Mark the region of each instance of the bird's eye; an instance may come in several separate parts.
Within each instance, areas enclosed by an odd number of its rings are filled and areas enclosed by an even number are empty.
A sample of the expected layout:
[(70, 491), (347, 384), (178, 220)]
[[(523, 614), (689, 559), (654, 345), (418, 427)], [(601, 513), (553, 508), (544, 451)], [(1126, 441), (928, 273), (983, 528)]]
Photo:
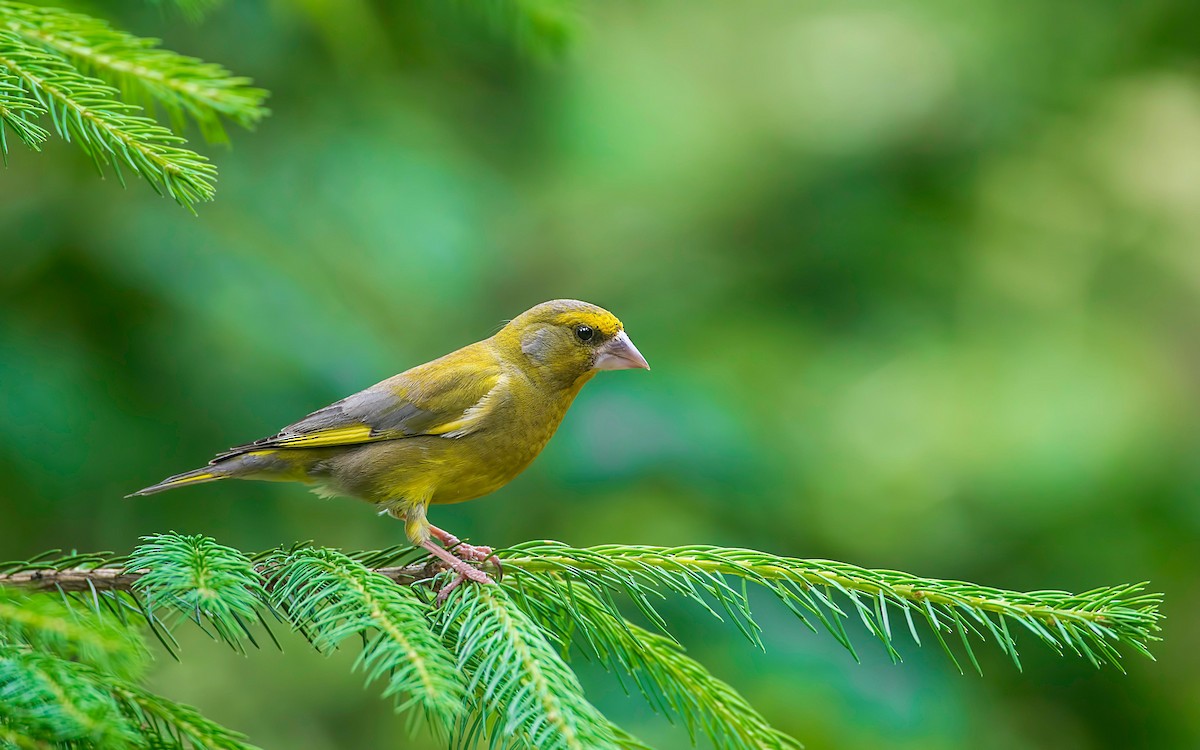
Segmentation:
[(581, 325), (575, 328), (575, 336), (582, 342), (588, 342), (594, 337), (595, 333), (594, 329), (591, 326)]

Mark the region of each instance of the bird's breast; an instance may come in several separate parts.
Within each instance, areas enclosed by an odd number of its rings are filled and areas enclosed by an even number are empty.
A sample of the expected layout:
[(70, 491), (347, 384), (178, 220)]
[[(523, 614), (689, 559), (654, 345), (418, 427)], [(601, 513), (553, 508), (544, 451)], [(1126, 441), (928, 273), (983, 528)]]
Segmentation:
[(574, 392), (549, 399), (540, 399), (519, 392), (509, 396), (489, 417), (488, 422), (475, 432), (460, 438), (443, 439), (447, 442), (437, 453), (443, 454), (443, 481), (439, 482), (432, 499), (433, 503), (454, 503), (474, 499), (499, 489), (520, 474), (540, 453), (555, 433), (574, 397)]

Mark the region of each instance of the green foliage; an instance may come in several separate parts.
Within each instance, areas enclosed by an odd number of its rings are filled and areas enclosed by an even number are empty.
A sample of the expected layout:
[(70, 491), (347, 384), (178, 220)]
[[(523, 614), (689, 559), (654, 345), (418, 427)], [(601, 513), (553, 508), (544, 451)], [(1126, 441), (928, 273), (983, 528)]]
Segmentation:
[(208, 140), (227, 141), (221, 118), (251, 129), (269, 112), (262, 106), (268, 92), (250, 86), (250, 79), (233, 75), (221, 66), (159, 48), (159, 40), (140, 38), (112, 28), (104, 21), (58, 9), (7, 3), (0, 6), (4, 25), (11, 31), (63, 56), (84, 72), (96, 76), (117, 87), (125, 100), (152, 111), (159, 105), (170, 115), (176, 130), (182, 129), (185, 115), (196, 122)]
[[(658, 627), (666, 626), (650, 601), (662, 588), (687, 597), (719, 617), (708, 601), (712, 598), (754, 644), (761, 645), (746, 593), (733, 580), (755, 583), (769, 590), (815, 633), (814, 619), (858, 659), (845, 624), (854, 617), (880, 642), (894, 661), (901, 659), (893, 644), (894, 632), (902, 626), (919, 646), (921, 640), (915, 621), (924, 621), (948, 656), (962, 669), (945, 635), (960, 643), (967, 658), (981, 672), (970, 638), (991, 639), (1020, 667), (1017, 645), (1009, 624), (1023, 627), (1060, 654), (1068, 650), (1098, 666), (1105, 662), (1121, 669), (1119, 643), (1149, 657), (1148, 643), (1158, 640), (1161, 595), (1143, 592), (1144, 584), (1109, 587), (1078, 594), (1057, 591), (1011, 592), (964, 582), (922, 578), (894, 571), (870, 570), (839, 562), (781, 557), (751, 550), (696, 546), (668, 548), (611, 545), (579, 550), (551, 542), (532, 542), (503, 552), (504, 563), (526, 572), (551, 572), (597, 591), (625, 593)], [(904, 620), (894, 628), (892, 618)]]
[(618, 746), (609, 722), (585, 699), (581, 685), (547, 638), (547, 633), (516, 606), (501, 587), (491, 586), (468, 586), (457, 589), (441, 614), (447, 639), (457, 653), (459, 667), (468, 675), (472, 709), (457, 729), (455, 747), (470, 748), (481, 734), (490, 738), (492, 747), (528, 747), (551, 750), (601, 750)]
[[(719, 750), (797, 749), (800, 743), (772, 727), (738, 692), (684, 653), (654, 601), (673, 594), (732, 621), (755, 645), (761, 643), (746, 584), (767, 588), (815, 632), (815, 620), (853, 653), (849, 635), (855, 619), (896, 659), (892, 620), (901, 620), (918, 645), (920, 622), (955, 660), (946, 636), (957, 639), (978, 668), (970, 638), (990, 639), (1015, 661), (1017, 644), (1009, 626), (1020, 625), (1058, 653), (1075, 652), (1096, 666), (1119, 663), (1122, 645), (1146, 655), (1158, 629), (1160, 597), (1126, 585), (1075, 595), (1058, 592), (1013, 592), (825, 561), (788, 558), (744, 549), (618, 546), (577, 549), (553, 542), (532, 542), (499, 552), (506, 574), (500, 586), (460, 585), (442, 607), (433, 606), (433, 589), (445, 579), (406, 547), (348, 555), (331, 549), (301, 547), (249, 556), (204, 536), (153, 535), (122, 563), (101, 555), (8, 564), (0, 571), (0, 727), (19, 734), (5, 741), (19, 747), (24, 740), (81, 742), (90, 747), (146, 742), (145, 730), (183, 746), (238, 748), (242, 740), (196, 713), (132, 685), (143, 649), (128, 628), (139, 623), (167, 629), (182, 615), (238, 650), (254, 639), (251, 626), (279, 613), (324, 654), (358, 638), (363, 645), (355, 665), (395, 700), (398, 712), (418, 707), (434, 731), (449, 731), (454, 747), (569, 749), (645, 747), (593, 707), (566, 659), (573, 648), (634, 685), (656, 711), (682, 719), (694, 742), (703, 732)], [(18, 585), (65, 592), (60, 599), (5, 591)], [(663, 632), (653, 632), (626, 619), (621, 607), (630, 607)]]
[[(225, 140), (222, 118), (250, 128), (268, 113), (262, 104), (267, 92), (249, 86), (249, 80), (229, 73), (222, 67), (159, 49), (157, 40), (139, 38), (113, 29), (101, 20), (57, 9), (0, 1), (0, 150), (7, 159), (8, 144), (2, 133), (6, 125), (27, 146), (37, 149), (48, 133), (36, 122), (46, 116), (59, 136), (76, 142), (93, 160), (99, 170), (110, 166), (123, 183), (123, 168), (145, 179), (157, 192), (166, 193), (186, 208), (213, 198), (216, 169), (207, 159), (182, 145), (187, 141), (178, 132), (186, 114), (211, 140)], [(141, 105), (160, 105), (176, 124), (176, 132), (141, 114)]]
[(217, 750), (256, 750), (246, 742), (244, 737), (206, 718), (193, 708), (151, 693), (134, 684), (120, 682), (112, 685), (110, 689), (115, 697), (120, 701), (123, 712), (138, 726), (142, 739), (149, 747), (191, 748)]
[(19, 589), (1, 588), (0, 593), (0, 748), (129, 748), (193, 750), (253, 750), (241, 736), (203, 717), (195, 709), (149, 692), (130, 680), (140, 677), (149, 653), (136, 628), (137, 620), (124, 620), (99, 604), (101, 593), (93, 592), (95, 609), (80, 600), (45, 594), (23, 594)]
[(617, 676), (628, 675), (653, 708), (664, 715), (681, 717), (694, 743), (701, 730), (719, 750), (794, 749), (802, 747), (796, 740), (776, 730), (731, 686), (713, 676), (700, 664), (686, 655), (682, 646), (671, 638), (645, 630), (622, 617), (611, 601), (601, 602), (590, 587), (574, 585), (570, 578), (559, 576), (522, 576), (515, 581), (513, 596), (522, 608), (557, 635), (562, 642), (572, 643), (588, 656), (599, 660)]
[(126, 679), (137, 678), (142, 672), (149, 655), (140, 638), (108, 610), (93, 610), (71, 606), (60, 600), (49, 596), (31, 597), (10, 589), (0, 589), (0, 644), (23, 644), (41, 653), (50, 654), (65, 660), (81, 662), (97, 670)]
[(160, 534), (145, 538), (125, 565), (130, 570), (147, 570), (134, 586), (149, 611), (174, 611), (192, 619), (203, 627), (207, 622), (216, 636), (236, 649), (241, 649), (243, 639), (255, 640), (246, 622), (260, 619), (260, 610), (266, 594), (250, 560), (238, 551), (219, 544), (207, 537)]
[(290, 553), (282, 553), (267, 560), (271, 601), (320, 652), (329, 653), (350, 637), (361, 637), (364, 644), (355, 666), (367, 673), (367, 681), (386, 680), (383, 697), (396, 697), (397, 712), (418, 705), (435, 720), (434, 724), (449, 728), (462, 711), (465, 691), (461, 673), (428, 624), (429, 605), (409, 587), (399, 586), (336, 550), (303, 548)]
[(514, 40), (519, 47), (532, 54), (547, 58), (555, 58), (562, 55), (578, 31), (579, 13), (574, 0), (460, 0), (457, 4), (463, 12), (477, 14), (495, 31)]

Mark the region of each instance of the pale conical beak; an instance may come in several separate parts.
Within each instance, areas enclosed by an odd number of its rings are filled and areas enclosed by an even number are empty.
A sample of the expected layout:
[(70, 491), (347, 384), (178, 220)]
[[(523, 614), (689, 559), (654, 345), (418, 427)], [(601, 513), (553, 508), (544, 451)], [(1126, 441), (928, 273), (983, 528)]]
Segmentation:
[(599, 348), (593, 369), (598, 370), (650, 369), (649, 365), (625, 332), (621, 331), (617, 336)]

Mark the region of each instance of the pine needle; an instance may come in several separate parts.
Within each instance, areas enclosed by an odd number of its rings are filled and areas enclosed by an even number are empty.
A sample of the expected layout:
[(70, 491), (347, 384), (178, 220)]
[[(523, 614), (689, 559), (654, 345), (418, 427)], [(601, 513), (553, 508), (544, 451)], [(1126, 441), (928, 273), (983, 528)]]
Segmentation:
[(516, 606), (501, 587), (493, 585), (472, 585), (458, 588), (439, 613), (443, 620), (445, 637), (457, 652), (459, 667), (468, 674), (472, 708), (455, 733), (455, 747), (470, 747), (480, 734), (489, 737), (489, 747), (509, 747), (513, 741), (540, 750), (601, 750), (618, 747), (610, 723), (586, 700), (577, 679), (547, 639), (547, 634)]
[[(278, 611), (322, 653), (362, 638), (358, 661), (369, 681), (384, 680), (399, 710), (418, 709), (459, 748), (537, 748), (543, 750), (645, 747), (595, 709), (565, 660), (572, 647), (605, 665), (624, 685), (630, 681), (656, 711), (682, 720), (694, 742), (704, 734), (718, 750), (797, 749), (800, 743), (775, 729), (732, 688), (686, 654), (656, 606), (666, 597), (678, 597), (735, 626), (756, 646), (763, 644), (748, 590), (757, 586), (773, 594), (812, 632), (826, 631), (854, 654), (851, 634), (860, 627), (898, 661), (897, 638), (941, 645), (955, 665), (980, 670), (977, 643), (992, 642), (1020, 668), (1018, 637), (1032, 637), (1061, 655), (1073, 654), (1096, 666), (1121, 664), (1129, 650), (1147, 656), (1159, 633), (1161, 597), (1138, 584), (1107, 587), (1078, 594), (1056, 591), (1017, 592), (826, 561), (784, 557), (751, 550), (698, 546), (670, 548), (611, 545), (578, 550), (556, 542), (532, 542), (499, 552), (506, 575), (501, 585), (461, 585), (439, 609), (429, 604), (444, 575), (434, 575), (421, 552), (404, 546), (352, 554), (302, 545), (250, 556), (201, 536), (164, 534), (148, 537), (127, 561), (104, 555), (45, 556), (0, 565), (0, 728), (12, 731), (0, 741), (19, 748), (90, 734), (123, 737), (135, 726), (152, 729), (163, 747), (201, 746), (188, 732), (208, 737), (214, 748), (240, 748), (240, 738), (164, 702), (110, 673), (122, 669), (120, 631), (146, 624), (170, 648), (170, 627), (186, 619), (239, 650)], [(626, 620), (622, 606), (644, 614), (652, 630)]]
[(364, 645), (354, 666), (366, 672), (368, 683), (386, 678), (387, 686), (382, 695), (396, 697), (398, 712), (418, 704), (440, 727), (449, 728), (462, 711), (465, 692), (463, 681), (451, 655), (431, 630), (426, 619), (430, 609), (409, 587), (399, 586), (339, 552), (326, 549), (304, 548), (269, 559), (267, 564), (272, 600), (321, 653), (329, 653), (351, 636), (361, 637)]
[[(1069, 651), (1088, 658), (1093, 665), (1110, 664), (1122, 670), (1120, 644), (1149, 657), (1148, 645), (1158, 639), (1161, 595), (1144, 592), (1144, 584), (1127, 584), (1076, 594), (1061, 591), (1013, 592), (964, 582), (922, 578), (895, 571), (865, 569), (843, 563), (782, 557), (751, 550), (695, 546), (672, 548), (611, 545), (577, 550), (555, 542), (532, 542), (500, 552), (506, 570), (521, 575), (555, 573), (594, 590), (624, 594), (660, 624), (647, 590), (664, 589), (680, 594), (714, 613), (711, 601), (717, 600), (754, 643), (760, 643), (747, 597), (733, 581), (740, 579), (769, 589), (809, 627), (814, 619), (849, 650), (855, 652), (844, 623), (852, 618), (861, 622), (895, 661), (899, 659), (887, 609), (901, 611), (909, 623), (922, 618), (956, 666), (959, 662), (944, 634), (951, 634), (978, 671), (973, 642), (990, 639), (1020, 667), (1016, 644), (1007, 623), (1022, 626), (1059, 654)], [(914, 641), (921, 642), (914, 627)]]
[(198, 124), (207, 140), (221, 142), (229, 140), (220, 121), (225, 118), (245, 128), (251, 128), (269, 113), (263, 104), (268, 92), (251, 86), (249, 79), (233, 75), (222, 66), (161, 49), (158, 40), (138, 37), (114, 29), (105, 21), (51, 7), (41, 7), (12, 2), (0, 2), (0, 27), (65, 57), (81, 71), (97, 76), (120, 90), (123, 98), (152, 112), (156, 106), (164, 107), (178, 130), (182, 128), (185, 115)]

